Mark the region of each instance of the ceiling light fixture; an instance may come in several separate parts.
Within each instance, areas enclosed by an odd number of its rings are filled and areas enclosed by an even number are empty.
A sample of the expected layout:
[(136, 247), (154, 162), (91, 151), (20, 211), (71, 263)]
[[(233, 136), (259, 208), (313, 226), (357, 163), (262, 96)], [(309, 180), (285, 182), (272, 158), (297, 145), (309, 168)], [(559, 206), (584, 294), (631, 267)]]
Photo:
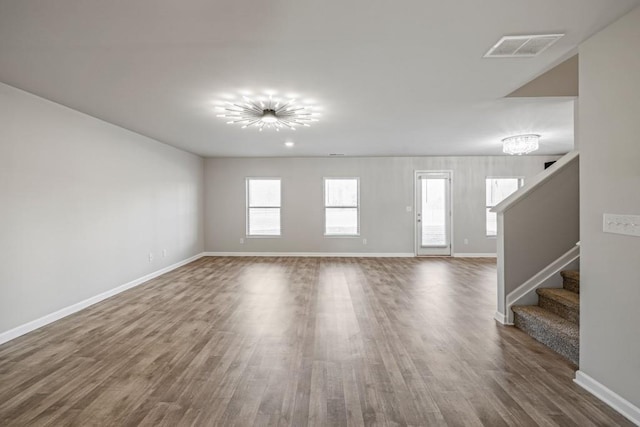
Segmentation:
[(302, 105), (296, 104), (296, 99), (286, 99), (274, 98), (272, 94), (255, 99), (244, 96), (242, 102), (225, 101), (225, 107), (218, 107), (225, 112), (217, 117), (228, 119), (227, 124), (239, 124), (242, 128), (253, 127), (261, 131), (265, 129), (274, 129), (279, 132), (282, 129), (287, 129), (296, 130), (296, 127), (301, 126), (309, 127), (312, 122), (317, 122), (320, 114), (313, 111), (316, 107), (309, 105)]
[(286, 147), (291, 148), (295, 145), (293, 141), (286, 141), (284, 144)]
[(520, 135), (508, 137), (502, 140), (503, 144), (503, 152), (507, 154), (516, 155), (520, 155), (527, 154), (531, 152), (536, 151), (539, 147), (539, 141), (540, 135), (534, 134), (527, 134), (523, 135)]

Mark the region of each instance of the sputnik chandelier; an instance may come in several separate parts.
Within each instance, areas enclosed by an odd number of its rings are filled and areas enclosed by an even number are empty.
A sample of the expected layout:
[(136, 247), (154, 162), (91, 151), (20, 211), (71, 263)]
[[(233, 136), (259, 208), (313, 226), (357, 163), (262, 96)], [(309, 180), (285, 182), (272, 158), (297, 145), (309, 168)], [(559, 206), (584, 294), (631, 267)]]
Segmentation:
[(296, 103), (296, 99), (285, 99), (274, 97), (272, 94), (261, 97), (253, 98), (246, 96), (242, 96), (243, 101), (226, 101), (224, 107), (217, 107), (225, 112), (216, 116), (228, 120), (226, 124), (237, 124), (244, 128), (252, 127), (262, 131), (265, 129), (274, 129), (279, 132), (282, 129), (288, 129), (295, 130), (299, 126), (309, 127), (312, 122), (317, 122), (320, 114), (314, 111), (317, 107), (310, 105), (303, 105)]

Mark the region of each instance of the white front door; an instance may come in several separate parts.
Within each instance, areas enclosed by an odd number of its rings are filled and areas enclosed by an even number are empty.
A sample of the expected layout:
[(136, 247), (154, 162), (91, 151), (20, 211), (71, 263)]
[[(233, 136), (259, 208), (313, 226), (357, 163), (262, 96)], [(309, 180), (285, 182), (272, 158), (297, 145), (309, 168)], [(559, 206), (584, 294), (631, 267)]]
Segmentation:
[(429, 172), (416, 172), (416, 181), (415, 185), (416, 193), (416, 255), (421, 256), (428, 255), (451, 256), (451, 172)]

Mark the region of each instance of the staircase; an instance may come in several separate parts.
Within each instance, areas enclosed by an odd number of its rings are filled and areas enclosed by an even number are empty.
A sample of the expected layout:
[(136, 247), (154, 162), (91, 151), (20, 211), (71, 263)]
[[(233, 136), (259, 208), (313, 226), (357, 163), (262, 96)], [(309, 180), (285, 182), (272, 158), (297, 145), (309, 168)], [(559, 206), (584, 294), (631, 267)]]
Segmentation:
[(514, 325), (572, 362), (577, 365), (579, 361), (579, 271), (570, 270), (561, 272), (563, 279), (563, 288), (540, 288), (536, 290), (540, 302), (535, 306), (513, 306), (512, 310), (514, 314)]

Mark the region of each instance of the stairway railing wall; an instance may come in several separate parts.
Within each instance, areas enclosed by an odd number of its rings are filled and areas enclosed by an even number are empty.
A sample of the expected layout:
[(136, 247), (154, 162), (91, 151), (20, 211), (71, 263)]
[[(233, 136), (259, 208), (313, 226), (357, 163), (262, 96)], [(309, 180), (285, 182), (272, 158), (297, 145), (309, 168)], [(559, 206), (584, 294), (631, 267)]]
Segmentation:
[(497, 248), (498, 261), (498, 297), (496, 319), (503, 323), (509, 323), (506, 300), (508, 295), (574, 247), (579, 240), (579, 153), (571, 152), (559, 160), (493, 209), (497, 213), (498, 223)]

